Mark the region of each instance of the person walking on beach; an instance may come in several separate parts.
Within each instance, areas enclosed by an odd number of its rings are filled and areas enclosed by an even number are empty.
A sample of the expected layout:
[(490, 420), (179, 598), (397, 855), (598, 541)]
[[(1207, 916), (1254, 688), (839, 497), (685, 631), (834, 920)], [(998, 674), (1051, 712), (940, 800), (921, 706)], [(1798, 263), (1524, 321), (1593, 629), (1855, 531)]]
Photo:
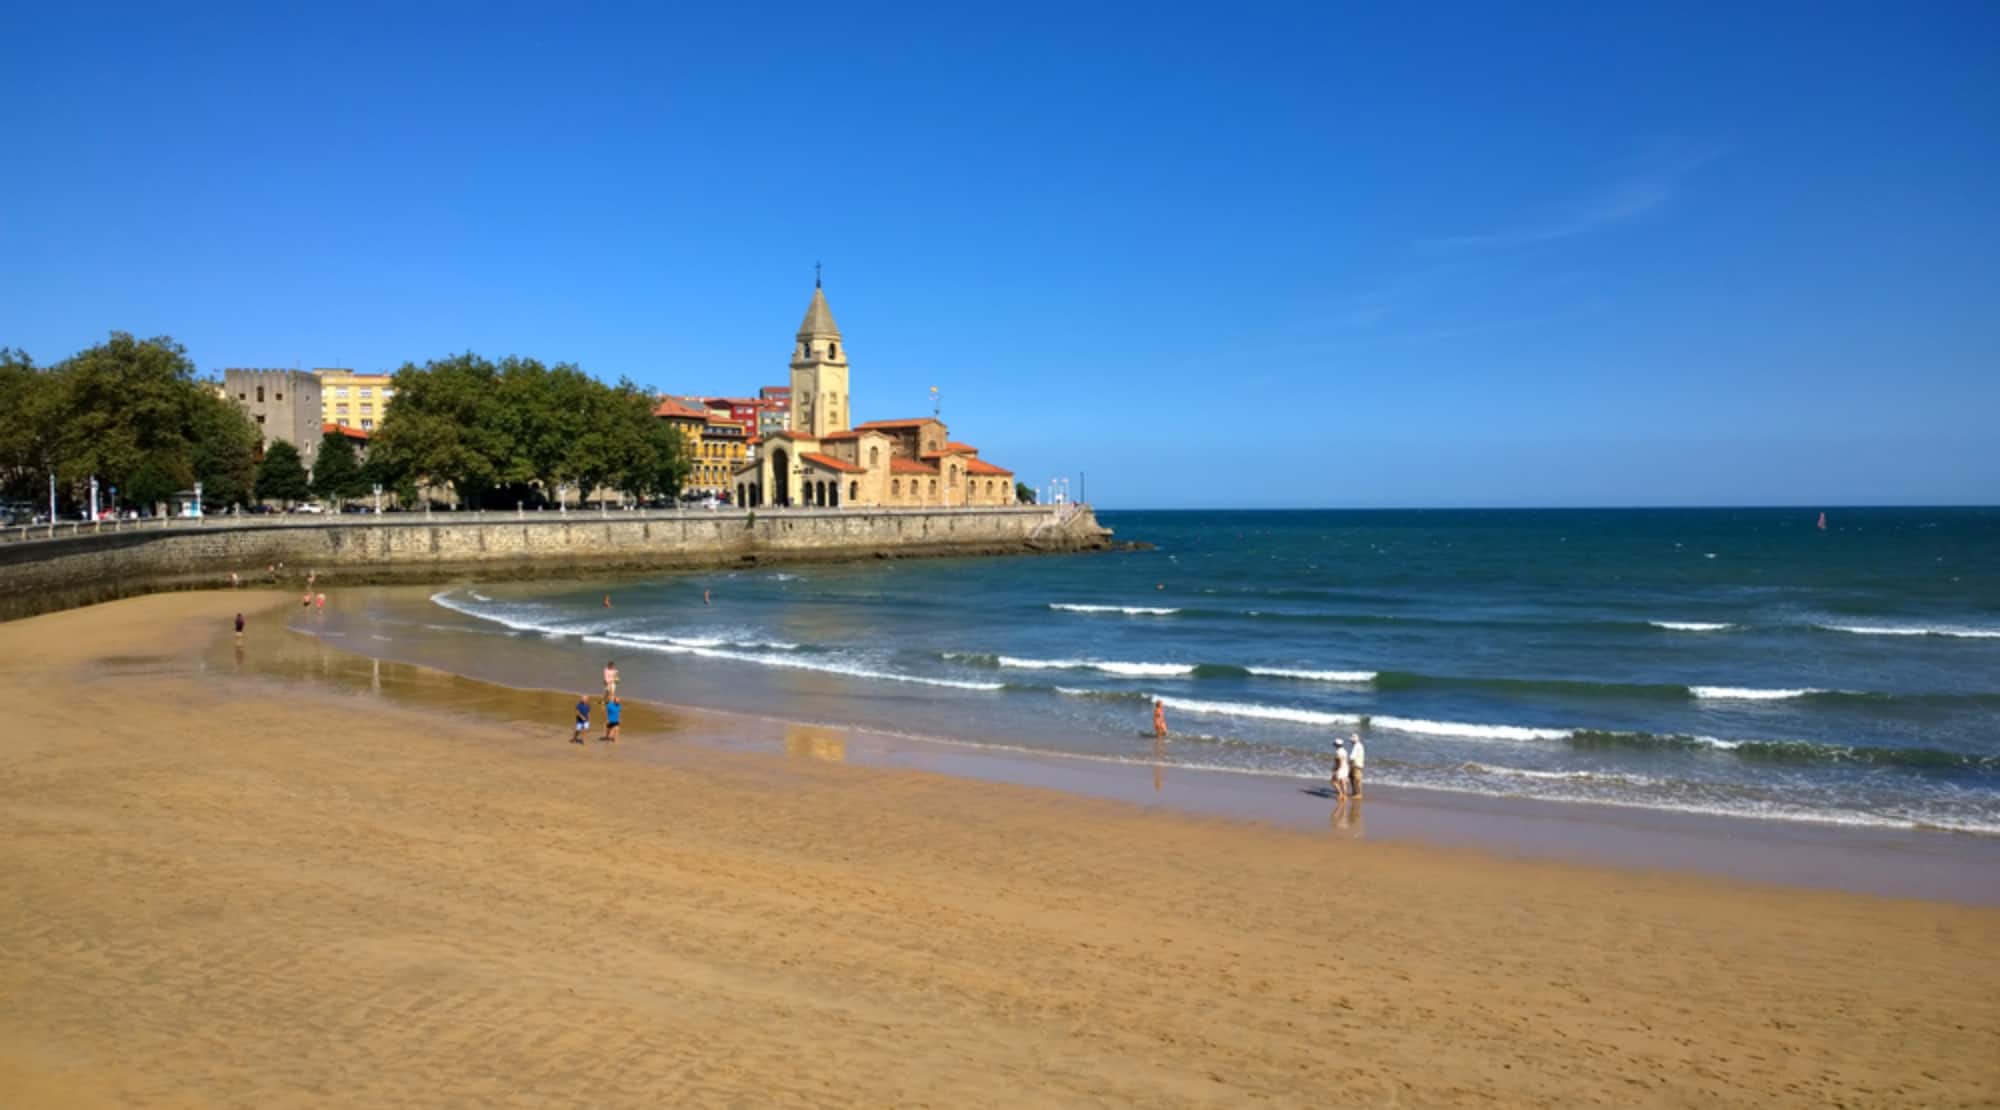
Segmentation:
[(1353, 798), (1358, 799), (1362, 798), (1365, 751), (1361, 736), (1356, 733), (1351, 736), (1352, 742), (1349, 756), (1350, 768), (1350, 793)]
[(586, 695), (580, 694), (579, 699), (575, 706), (575, 725), (572, 743), (579, 744), (584, 744), (584, 734), (589, 729), (590, 704)]
[(619, 678), (619, 673), (615, 661), (608, 661), (603, 672), (604, 693), (607, 699), (611, 698), (616, 696)]
[(243, 638), (246, 624), (243, 613), (239, 612), (235, 615), (234, 624), (235, 642), (239, 645), (243, 642)]
[(1335, 765), (1330, 781), (1337, 800), (1344, 803), (1348, 797), (1351, 769), (1348, 753), (1345, 742), (1337, 742), (1335, 752)]
[(615, 743), (619, 738), (622, 703), (616, 696), (606, 698), (606, 708), (607, 733), (603, 736), (603, 741)]
[(1163, 700), (1155, 698), (1153, 708), (1153, 733), (1155, 738), (1164, 738), (1168, 735)]
[(323, 611), (326, 604), (326, 595), (322, 592), (315, 595), (315, 605), (317, 610)]

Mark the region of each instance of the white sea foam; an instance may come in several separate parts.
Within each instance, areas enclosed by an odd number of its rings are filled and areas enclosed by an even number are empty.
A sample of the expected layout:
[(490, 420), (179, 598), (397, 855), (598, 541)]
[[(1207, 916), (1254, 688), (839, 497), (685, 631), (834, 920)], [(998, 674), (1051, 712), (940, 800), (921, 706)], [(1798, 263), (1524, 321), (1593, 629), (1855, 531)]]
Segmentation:
[(1743, 688), (1719, 686), (1691, 686), (1690, 691), (1696, 698), (1708, 700), (1781, 700), (1797, 698), (1826, 692), (1816, 688), (1778, 689)]
[(2000, 629), (1991, 629), (1944, 625), (1899, 625), (1889, 626), (1867, 625), (1838, 625), (1825, 624), (1816, 626), (1826, 630), (1864, 635), (1907, 636), (1934, 636), (1981, 639), (2000, 639)]
[(442, 591), (431, 596), (430, 600), (439, 606), (479, 620), (499, 625), (516, 631), (555, 636), (570, 636), (601, 631), (607, 626), (601, 622), (575, 624), (532, 619), (509, 610), (477, 608), (456, 597), (449, 591)]
[(784, 655), (773, 655), (722, 648), (687, 646), (669, 642), (641, 640), (623, 636), (592, 635), (584, 637), (585, 642), (672, 654), (685, 654), (703, 658), (842, 675), (852, 677), (975, 691), (996, 691), (1004, 688), (1004, 683), (963, 681), (876, 670), (836, 660)]
[(475, 600), (483, 602), (487, 602), (493, 600), (487, 596), (474, 591), (469, 595)]
[(1514, 741), (1558, 741), (1570, 738), (1574, 733), (1573, 729), (1532, 727), (1401, 718), (1390, 716), (1373, 716), (1369, 718), (1370, 727), (1408, 733), (1468, 739), (1494, 739)]
[(1079, 613), (1092, 613), (1096, 614), (1115, 613), (1131, 616), (1160, 616), (1176, 614), (1181, 609), (1170, 607), (1124, 606), (1088, 604), (1049, 603), (1050, 610)]
[(1376, 671), (1358, 671), (1314, 670), (1268, 667), (1248, 667), (1248, 672), (1253, 675), (1342, 683), (1364, 683), (1371, 682), (1378, 676)]
[(1179, 677), (1193, 674), (1194, 664), (1106, 661), (1071, 659), (1038, 659), (1007, 656), (998, 656), (997, 661), (1000, 666), (1021, 669), (1051, 670), (1072, 669), (1091, 669), (1126, 677)]
[(1590, 781), (1639, 786), (1656, 784), (1660, 781), (1650, 777), (1623, 773), (1594, 771), (1590, 770), (1550, 771), (1508, 767), (1469, 761), (1464, 767), (1482, 774), (1491, 774), (1506, 777), (1548, 781)]
[(1693, 632), (1711, 632), (1728, 630), (1734, 628), (1734, 624), (1723, 622), (1663, 621), (1647, 621), (1650, 625), (1667, 630)]

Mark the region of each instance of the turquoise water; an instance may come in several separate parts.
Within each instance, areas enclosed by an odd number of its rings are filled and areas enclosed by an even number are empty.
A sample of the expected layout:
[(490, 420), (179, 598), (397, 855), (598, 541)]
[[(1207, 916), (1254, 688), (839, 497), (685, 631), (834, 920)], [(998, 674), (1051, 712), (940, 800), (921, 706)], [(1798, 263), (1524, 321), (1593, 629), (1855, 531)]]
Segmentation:
[[(2000, 509), (1847, 509), (1816, 529), (1817, 510), (1733, 510), (1104, 513), (1121, 538), (1155, 542), (1157, 552), (1031, 558), (903, 561), (661, 576), (645, 582), (482, 585), (444, 590), (423, 606), (380, 605), (342, 620), (368, 626), (376, 647), (419, 644), (448, 664), (511, 659), (545, 684), (590, 689), (606, 659), (617, 659), (631, 696), (1113, 761), (1175, 764), (1323, 779), (1332, 741), (1358, 731), (1368, 738), (1370, 783), (1794, 820), (2000, 833)], [(1147, 735), (1151, 697), (1164, 698), (1173, 735), (1160, 751)]]

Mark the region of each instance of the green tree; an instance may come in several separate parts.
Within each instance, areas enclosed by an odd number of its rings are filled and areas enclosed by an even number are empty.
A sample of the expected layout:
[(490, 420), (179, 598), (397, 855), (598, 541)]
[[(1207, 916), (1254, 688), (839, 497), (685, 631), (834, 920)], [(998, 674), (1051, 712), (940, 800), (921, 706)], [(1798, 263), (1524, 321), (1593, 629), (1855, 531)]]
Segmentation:
[(395, 399), (371, 443), (371, 456), (380, 454), (383, 467), (411, 484), (448, 485), (466, 505), (479, 506), (506, 475), (519, 471), (495, 365), (477, 355), (467, 354), (430, 362), (421, 367), (407, 363), (394, 375)]
[(270, 444), (257, 468), (256, 479), (256, 491), (259, 498), (289, 503), (305, 500), (310, 494), (306, 471), (296, 448), (288, 442), (280, 440)]
[(141, 341), (124, 332), (113, 332), (108, 342), (79, 353), (55, 368), (58, 395), (54, 453), (59, 481), (73, 490), (82, 489), (93, 476), (105, 487), (117, 487), (126, 501), (147, 505), (167, 500), (174, 492), (190, 487), (195, 477), (189, 431), (195, 393), (194, 368), (183, 347), (166, 337)]
[(48, 476), (56, 464), (55, 432), (59, 426), (59, 383), (50, 371), (37, 368), (26, 352), (0, 347), (0, 413), (7, 414), (0, 422), (0, 493), (10, 499), (23, 499), (43, 504)]
[(316, 455), (311, 477), (312, 490), (315, 497), (335, 502), (360, 496), (370, 488), (361, 473), (361, 465), (352, 441), (343, 431), (325, 431)]
[(217, 509), (251, 503), (257, 466), (256, 453), (259, 437), (254, 424), (240, 407), (204, 387), (195, 391), (190, 400), (189, 432), (192, 444), (192, 466), (196, 480), (202, 484), (204, 503)]
[(1017, 502), (1023, 504), (1036, 504), (1038, 499), (1036, 491), (1025, 484), (1017, 481), (1015, 487)]

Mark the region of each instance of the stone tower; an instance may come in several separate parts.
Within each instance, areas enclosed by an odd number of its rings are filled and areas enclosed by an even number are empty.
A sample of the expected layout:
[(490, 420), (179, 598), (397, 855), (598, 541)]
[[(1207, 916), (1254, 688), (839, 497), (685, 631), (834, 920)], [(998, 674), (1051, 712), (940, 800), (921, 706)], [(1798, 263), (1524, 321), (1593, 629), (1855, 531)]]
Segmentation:
[(814, 293), (797, 336), (791, 367), (792, 431), (817, 438), (850, 428), (848, 359), (838, 330), (816, 275)]

